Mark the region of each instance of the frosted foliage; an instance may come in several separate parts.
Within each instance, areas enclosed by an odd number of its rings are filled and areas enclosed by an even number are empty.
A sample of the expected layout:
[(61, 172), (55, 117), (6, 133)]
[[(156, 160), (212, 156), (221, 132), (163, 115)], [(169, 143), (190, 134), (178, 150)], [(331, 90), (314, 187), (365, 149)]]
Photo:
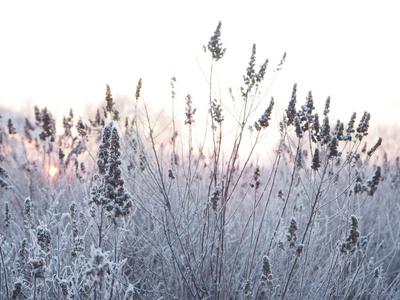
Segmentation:
[[(139, 79), (126, 107), (105, 85), (105, 101), (92, 111), (92, 120), (75, 119), (71, 109), (62, 120), (63, 130), (57, 130), (50, 110), (35, 107), (33, 115), (20, 118), (0, 118), (0, 194), (2, 210), (0, 221), (0, 299), (120, 300), (147, 299), (372, 299), (400, 299), (400, 220), (399, 216), (400, 162), (397, 151), (390, 151), (384, 131), (377, 136), (369, 123), (374, 114), (348, 112), (348, 120), (335, 120), (330, 98), (318, 99), (311, 91), (303, 95), (297, 93), (305, 88), (294, 84), (287, 92), (287, 99), (272, 96), (270, 86), (283, 66), (286, 54), (277, 66), (268, 70), (268, 60), (258, 61), (256, 45), (248, 45), (250, 60), (240, 62), (243, 81), (227, 91), (221, 90), (225, 64), (219, 61), (224, 55), (220, 22), (205, 49), (210, 68), (203, 73), (209, 75), (204, 95), (181, 93), (179, 78), (173, 78), (161, 111), (144, 102), (147, 88), (160, 89), (149, 81)], [(53, 177), (49, 175), (50, 166), (60, 171)], [(280, 135), (274, 140), (273, 131)]]

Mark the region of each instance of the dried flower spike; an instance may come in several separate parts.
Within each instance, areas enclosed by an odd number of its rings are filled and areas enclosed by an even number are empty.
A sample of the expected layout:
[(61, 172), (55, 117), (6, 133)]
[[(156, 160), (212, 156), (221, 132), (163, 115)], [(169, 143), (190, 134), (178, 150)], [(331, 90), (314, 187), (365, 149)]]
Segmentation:
[(192, 95), (188, 94), (185, 99), (186, 99), (186, 103), (185, 114), (186, 116), (185, 125), (187, 124), (191, 125), (194, 123), (194, 119), (193, 117), (196, 111), (196, 107), (195, 109), (192, 109), (192, 105), (191, 96)]
[(274, 99), (272, 96), (271, 99), (270, 103), (268, 107), (263, 114), (255, 124), (256, 125), (254, 125), (257, 131), (260, 131), (262, 127), (263, 128), (267, 128), (269, 125), (269, 121), (271, 118), (272, 111), (274, 104)]
[(372, 156), (373, 153), (381, 146), (382, 142), (382, 137), (379, 137), (378, 141), (377, 142), (367, 153), (368, 156)]
[(113, 107), (115, 103), (114, 104), (111, 92), (110, 87), (109, 85), (106, 85), (106, 99), (105, 99), (107, 103), (106, 107), (106, 111), (110, 113), (113, 111)]
[(294, 123), (294, 119), (297, 115), (296, 109), (297, 95), (297, 86), (296, 82), (293, 86), (292, 94), (291, 99), (289, 103), (288, 108), (284, 111), (286, 111), (287, 123), (288, 126)]
[(208, 43), (208, 49), (212, 54), (212, 58), (216, 61), (217, 61), (222, 58), (225, 53), (226, 49), (222, 48), (222, 44), (220, 40), (221, 34), (221, 29), (222, 23), (223, 22), (219, 21), (218, 25), (213, 35)]
[(320, 148), (316, 147), (314, 153), (313, 159), (312, 160), (312, 164), (311, 168), (316, 171), (318, 170), (318, 169), (321, 165), (320, 160), (319, 149)]
[(136, 89), (135, 98), (137, 101), (140, 98), (140, 94), (142, 86), (142, 78), (140, 78), (137, 85)]

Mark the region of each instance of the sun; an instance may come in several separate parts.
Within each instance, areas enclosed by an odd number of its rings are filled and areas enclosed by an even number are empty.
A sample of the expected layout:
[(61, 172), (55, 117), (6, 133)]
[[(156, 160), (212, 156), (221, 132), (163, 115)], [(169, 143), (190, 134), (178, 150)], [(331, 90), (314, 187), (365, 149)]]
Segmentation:
[(51, 166), (49, 169), (49, 174), (51, 177), (55, 177), (55, 175), (59, 172), (58, 168), (54, 167), (56, 166)]

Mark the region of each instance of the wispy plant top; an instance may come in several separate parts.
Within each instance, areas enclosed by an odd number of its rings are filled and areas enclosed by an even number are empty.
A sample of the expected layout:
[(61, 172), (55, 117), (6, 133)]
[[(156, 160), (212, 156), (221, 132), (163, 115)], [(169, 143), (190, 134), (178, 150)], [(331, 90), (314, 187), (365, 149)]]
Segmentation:
[(220, 20), (215, 31), (208, 44), (208, 48), (209, 50), (212, 54), (212, 58), (216, 61), (217, 61), (223, 57), (225, 53), (226, 49), (227, 48), (222, 48), (222, 44), (220, 40), (221, 32), (221, 26), (222, 24)]

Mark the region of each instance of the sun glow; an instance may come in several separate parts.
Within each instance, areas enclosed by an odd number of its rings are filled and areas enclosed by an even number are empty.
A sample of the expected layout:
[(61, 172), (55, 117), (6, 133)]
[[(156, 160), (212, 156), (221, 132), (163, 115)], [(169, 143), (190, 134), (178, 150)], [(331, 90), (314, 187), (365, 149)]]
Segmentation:
[(51, 166), (49, 169), (49, 174), (51, 177), (55, 177), (55, 176), (59, 171), (55, 166)]

